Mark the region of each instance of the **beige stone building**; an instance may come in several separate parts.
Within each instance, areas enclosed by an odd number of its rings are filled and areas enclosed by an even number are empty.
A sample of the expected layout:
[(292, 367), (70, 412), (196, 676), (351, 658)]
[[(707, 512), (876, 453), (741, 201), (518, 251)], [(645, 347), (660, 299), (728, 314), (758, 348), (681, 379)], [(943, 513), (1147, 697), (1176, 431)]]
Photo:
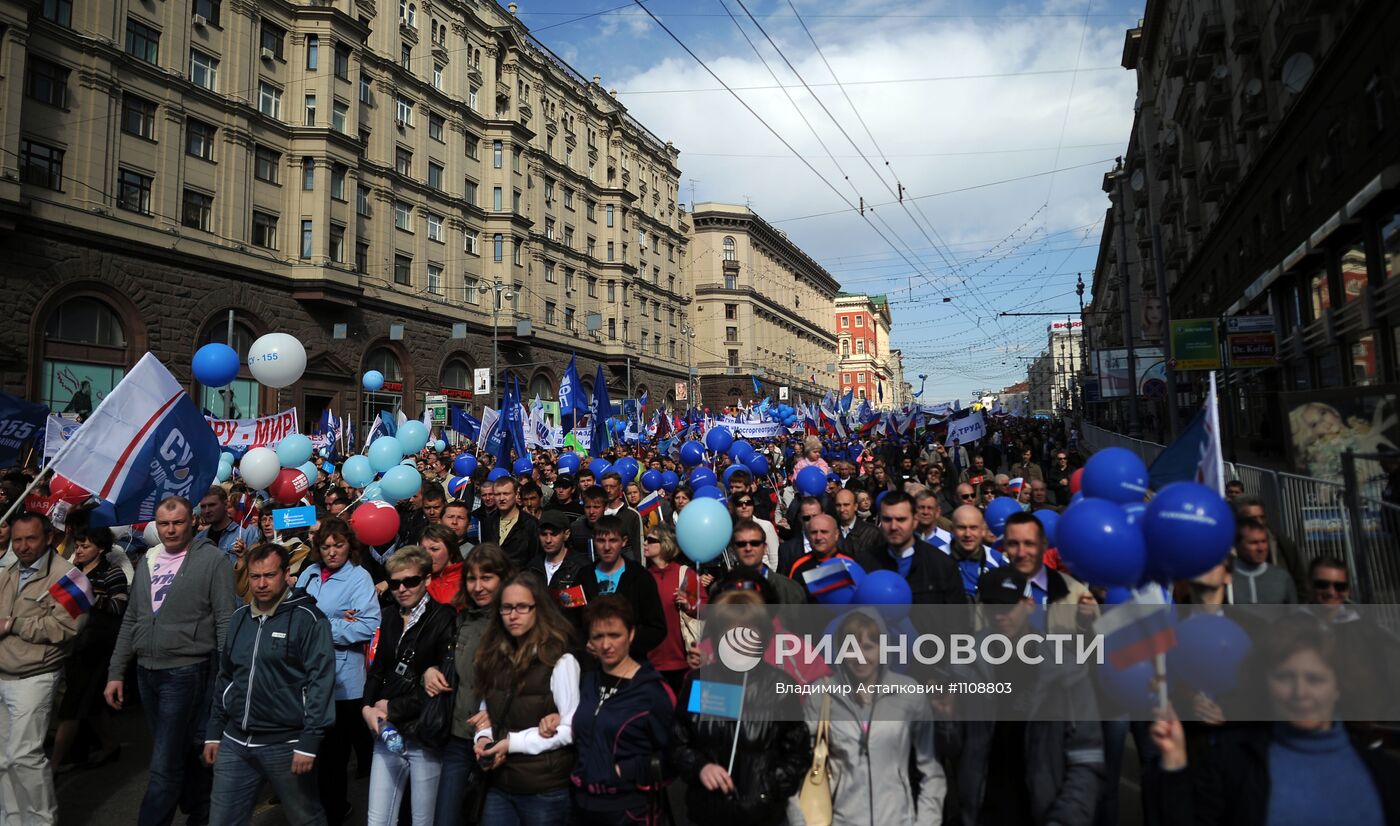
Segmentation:
[[(327, 406), (363, 423), (382, 407), (418, 414), (424, 395), (442, 393), (471, 404), (473, 369), (491, 367), (493, 330), (498, 333), (500, 369), (518, 373), (527, 393), (552, 399), (571, 351), (590, 386), (597, 362), (605, 365), (614, 400), (650, 390), (663, 399), (685, 375), (680, 332), (691, 294), (683, 269), (688, 218), (677, 203), (678, 151), (630, 117), (596, 77), (589, 81), (548, 50), (508, 10), (483, 2), (320, 0), (304, 3), (193, 0), (0, 3), (3, 106), (0, 115), (0, 246), (8, 262), (2, 287), (25, 308), (25, 319), (0, 335), (3, 388), (63, 408), (86, 381), (97, 400), (149, 348), (189, 380), (189, 357), (202, 342), (227, 339), (230, 310), (236, 346), (268, 331), (291, 332), (305, 342), (311, 362), (305, 381), (274, 395), (245, 375), (232, 389), (245, 416), (296, 404), (308, 422)], [(389, 378), (383, 393), (362, 393), (357, 377), (372, 367)], [(197, 397), (214, 407), (214, 392), (192, 385)]]
[(781, 386), (790, 387), (790, 400), (818, 398), (835, 386), (836, 337), (828, 325), (839, 286), (833, 276), (772, 225), (746, 206), (703, 202), (695, 205), (690, 217), (694, 226), (686, 264), (694, 289), (692, 353), (682, 355), (692, 359), (700, 387), (702, 403), (714, 407), (754, 399), (753, 378), (777, 403)]

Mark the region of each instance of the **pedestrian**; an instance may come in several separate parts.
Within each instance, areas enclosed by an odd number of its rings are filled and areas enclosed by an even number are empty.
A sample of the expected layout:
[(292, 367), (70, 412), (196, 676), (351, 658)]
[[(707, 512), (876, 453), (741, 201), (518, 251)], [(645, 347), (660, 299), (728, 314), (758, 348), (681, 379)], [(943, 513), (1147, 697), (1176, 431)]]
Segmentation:
[[(647, 659), (677, 695), (688, 667), (686, 660), (686, 642), (682, 629), (682, 622), (698, 619), (699, 607), (709, 599), (698, 572), (678, 561), (680, 550), (673, 528), (663, 525), (651, 527), (644, 538), (644, 553), (647, 569), (654, 579), (666, 621), (665, 639), (647, 654)], [(635, 636), (635, 609), (631, 609), (627, 620), (629, 638)]]
[(334, 693), (336, 662), (329, 621), (304, 590), (290, 588), (290, 552), (280, 545), (265, 542), (245, 552), (252, 601), (236, 610), (230, 622), (218, 672), (202, 758), (215, 772), (210, 804), (210, 826), (245, 826), (251, 822), (263, 782), (272, 787), (288, 823), (297, 826), (326, 823), (313, 770), (323, 736), (335, 724)]
[[(618, 518), (606, 515), (599, 518), (594, 527), (593, 545), (597, 561), (580, 571), (578, 580), (588, 603), (602, 595), (615, 593), (627, 599), (634, 609), (636, 620), (636, 631), (632, 656), (639, 661), (646, 660), (649, 652), (657, 647), (666, 637), (667, 623), (655, 580), (638, 564), (628, 562), (622, 555), (626, 541), (624, 524)], [(581, 632), (581, 615), (574, 610), (570, 618)]]
[(224, 648), (227, 622), (239, 603), (235, 595), (234, 574), (223, 553), (208, 539), (196, 539), (192, 504), (182, 497), (167, 497), (156, 507), (155, 520), (160, 543), (138, 560), (131, 595), (109, 666), (104, 698), (114, 710), (123, 708), (127, 668), (134, 660), (138, 692), (153, 742), (147, 786), (138, 815), (138, 826), (169, 826), (179, 808), (194, 825), (208, 821), (210, 772), (200, 759), (212, 696), (211, 688), (218, 655)]
[(444, 525), (430, 525), (423, 531), (419, 540), (419, 547), (429, 554), (432, 561), (432, 570), (428, 583), (428, 593), (432, 598), (445, 605), (450, 605), (460, 589), (460, 582), (463, 558), (456, 533), (451, 528)]
[(966, 604), (967, 597), (958, 565), (949, 555), (915, 537), (914, 500), (902, 492), (891, 492), (884, 497), (880, 506), (880, 529), (883, 541), (876, 550), (853, 557), (867, 573), (877, 570), (895, 570), (910, 583), (913, 604)]
[(1293, 578), (1281, 567), (1276, 566), (1269, 561), (1269, 534), (1267, 526), (1261, 520), (1247, 518), (1237, 521), (1234, 546), (1236, 557), (1233, 568), (1232, 603), (1240, 605), (1298, 604), (1298, 597)]
[(483, 543), (494, 543), (500, 546), (510, 559), (517, 570), (523, 570), (540, 551), (538, 536), (539, 524), (535, 517), (523, 511), (519, 506), (519, 484), (513, 477), (502, 477), (496, 481), (494, 489), (494, 511), (481, 519), (480, 537)]

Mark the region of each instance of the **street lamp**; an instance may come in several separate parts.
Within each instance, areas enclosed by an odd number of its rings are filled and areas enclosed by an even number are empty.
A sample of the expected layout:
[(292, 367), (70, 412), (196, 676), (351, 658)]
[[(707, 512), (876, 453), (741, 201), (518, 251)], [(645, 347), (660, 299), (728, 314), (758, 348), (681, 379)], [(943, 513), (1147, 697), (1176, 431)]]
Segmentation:
[(498, 280), (493, 285), (479, 284), (477, 288), (480, 293), (484, 294), (494, 291), (492, 310), (492, 342), (493, 346), (492, 361), (492, 398), (493, 406), (499, 408), (497, 392), (498, 384), (498, 315), (501, 308), (502, 301), (513, 301), (516, 294)]
[(687, 390), (687, 409), (698, 404), (692, 379), (694, 374), (693, 361), (693, 340), (696, 336), (696, 332), (692, 325), (682, 324), (681, 333), (685, 341), (687, 349), (687, 361), (688, 365), (686, 386)]

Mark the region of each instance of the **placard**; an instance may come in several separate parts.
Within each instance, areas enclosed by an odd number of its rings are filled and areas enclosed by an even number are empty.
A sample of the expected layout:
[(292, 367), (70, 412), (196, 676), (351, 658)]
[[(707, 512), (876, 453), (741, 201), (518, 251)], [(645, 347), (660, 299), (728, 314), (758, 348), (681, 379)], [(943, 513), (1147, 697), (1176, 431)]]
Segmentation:
[(315, 506), (307, 506), (272, 510), (274, 529), (278, 531), (310, 527), (317, 522)]

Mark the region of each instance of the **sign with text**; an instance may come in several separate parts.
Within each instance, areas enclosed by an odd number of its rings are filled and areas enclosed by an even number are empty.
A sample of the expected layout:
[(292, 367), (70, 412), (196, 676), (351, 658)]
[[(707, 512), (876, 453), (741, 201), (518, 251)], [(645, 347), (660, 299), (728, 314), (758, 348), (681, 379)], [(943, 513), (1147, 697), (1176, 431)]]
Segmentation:
[(1276, 335), (1271, 332), (1232, 333), (1227, 336), (1227, 349), (1230, 366), (1237, 368), (1268, 368), (1278, 366)]
[(976, 441), (985, 435), (985, 427), (984, 414), (980, 411), (976, 411), (960, 419), (948, 420), (948, 434), (945, 443), (951, 445), (955, 439), (965, 445)]
[(492, 393), (491, 370), (488, 368), (476, 368), (473, 373), (474, 377), (474, 384), (473, 391), (474, 395), (487, 395)]
[(1170, 325), (1170, 354), (1175, 370), (1215, 370), (1221, 368), (1218, 328), (1218, 321), (1214, 319), (1183, 319), (1172, 321)]
[(425, 395), (425, 408), (429, 413), (432, 426), (437, 427), (446, 427), (448, 419), (448, 412), (447, 397), (443, 395)]
[(778, 394), (779, 401), (788, 401), (790, 397), (790, 388), (787, 386), (779, 386), (779, 396)]
[(249, 449), (255, 447), (273, 447), (286, 436), (298, 433), (298, 412), (293, 408), (274, 415), (252, 419), (220, 419), (206, 418), (220, 446), (241, 449)]
[(278, 531), (310, 527), (316, 523), (316, 511), (315, 506), (307, 506), (272, 510), (274, 529)]

